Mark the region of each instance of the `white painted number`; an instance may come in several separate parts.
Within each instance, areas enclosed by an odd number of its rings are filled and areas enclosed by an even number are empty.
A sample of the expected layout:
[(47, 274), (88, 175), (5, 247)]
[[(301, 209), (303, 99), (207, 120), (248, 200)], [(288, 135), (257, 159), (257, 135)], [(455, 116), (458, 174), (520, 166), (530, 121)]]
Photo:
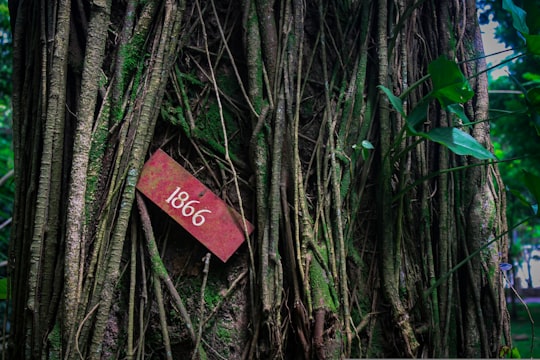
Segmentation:
[(200, 201), (196, 200), (189, 200), (190, 197), (188, 193), (184, 191), (180, 191), (181, 189), (180, 187), (176, 187), (176, 188), (167, 199), (166, 202), (170, 204), (173, 208), (178, 209), (182, 208), (181, 212), (182, 216), (187, 217), (191, 217), (192, 224), (195, 226), (201, 226), (205, 223), (206, 219), (202, 214), (207, 213), (211, 213), (211, 210), (203, 209), (197, 211), (193, 205), (194, 204), (200, 204)]
[(196, 203), (200, 203), (200, 202), (196, 200), (192, 200), (190, 201), (189, 201), (183, 206), (182, 211), (182, 215), (186, 217), (190, 217), (191, 216), (195, 213), (195, 208), (190, 204)]
[(192, 224), (195, 226), (199, 226), (203, 225), (205, 221), (205, 217), (202, 215), (200, 214), (205, 213), (211, 213), (211, 211), (206, 209), (201, 209), (194, 214), (192, 218)]

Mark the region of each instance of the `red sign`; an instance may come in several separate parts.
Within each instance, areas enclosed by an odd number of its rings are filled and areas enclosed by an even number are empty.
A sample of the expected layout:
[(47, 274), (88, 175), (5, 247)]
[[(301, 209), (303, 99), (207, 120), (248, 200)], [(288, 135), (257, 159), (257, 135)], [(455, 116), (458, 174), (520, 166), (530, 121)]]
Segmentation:
[[(225, 263), (245, 240), (244, 226), (241, 216), (197, 179), (159, 148), (151, 157), (144, 166), (136, 188), (156, 204), (210, 250), (214, 254)], [(247, 233), (251, 234), (254, 229), (253, 225), (246, 220)]]

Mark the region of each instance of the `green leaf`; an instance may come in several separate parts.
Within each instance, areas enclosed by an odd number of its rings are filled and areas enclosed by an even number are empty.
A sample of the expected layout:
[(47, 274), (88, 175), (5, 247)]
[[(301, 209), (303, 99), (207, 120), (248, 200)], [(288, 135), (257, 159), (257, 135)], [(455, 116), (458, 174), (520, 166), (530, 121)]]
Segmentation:
[(529, 30), (529, 34), (540, 34), (540, 7), (538, 1), (531, 0), (527, 0), (522, 2), (523, 8), (527, 15), (526, 18), (526, 23)]
[(453, 113), (459, 117), (463, 122), (463, 124), (470, 124), (470, 121), (466, 114), (465, 114), (463, 106), (460, 104), (451, 104), (446, 107), (446, 108), (449, 112)]
[(531, 53), (535, 55), (540, 55), (540, 35), (532, 35), (524, 34), (526, 41), (527, 50)]
[(527, 91), (527, 100), (529, 104), (533, 111), (540, 112), (540, 87), (536, 87)]
[(410, 113), (406, 119), (407, 124), (410, 130), (416, 135), (420, 130), (418, 126), (424, 123), (427, 117), (427, 111), (429, 103), (430, 98), (426, 97), (420, 101)]
[(0, 300), (4, 300), (8, 299), (8, 278), (4, 278), (0, 279)]
[(420, 135), (430, 140), (441, 144), (449, 148), (450, 150), (459, 155), (469, 155), (481, 160), (496, 159), (494, 155), (486, 149), (474, 138), (470, 135), (456, 128), (450, 127), (446, 127), (442, 128), (437, 128), (433, 129), (427, 133), (421, 133)]
[(359, 149), (374, 149), (374, 147), (372, 143), (368, 140), (364, 140), (359, 144), (354, 144), (353, 143), (352, 148), (356, 150)]
[(428, 65), (428, 72), (431, 77), (433, 85), (433, 91), (432, 95), (440, 101), (442, 107), (446, 107), (451, 104), (466, 102), (474, 96), (474, 92), (471, 88), (469, 83), (455, 62), (448, 60), (445, 56), (441, 56)]
[(507, 11), (511, 14), (514, 28), (524, 34), (529, 34), (529, 29), (527, 25), (526, 17), (527, 13), (521, 8), (514, 4), (512, 0), (503, 0), (503, 9)]
[(525, 1), (524, 5), (525, 9), (519, 7), (511, 0), (503, 0), (503, 9), (509, 12), (512, 16), (513, 24), (514, 28), (522, 34), (526, 41), (527, 50), (531, 53), (536, 55), (540, 55), (540, 10), (537, 3), (533, 1)]
[(522, 193), (515, 189), (512, 189), (508, 188), (508, 191), (518, 199), (522, 204), (528, 208), (532, 207), (532, 205), (528, 200)]
[(374, 148), (373, 144), (369, 141), (368, 140), (364, 140), (361, 142), (362, 150), (362, 157), (365, 162), (368, 158), (369, 154), (369, 150), (373, 150)]
[(402, 100), (398, 97), (393, 94), (391, 90), (381, 85), (378, 85), (378, 89), (379, 87), (387, 96), (390, 102), (395, 109), (403, 116), (405, 116), (405, 114), (403, 108)]
[(515, 359), (520, 359), (522, 358), (520, 354), (519, 349), (516, 347), (512, 347), (510, 354), (510, 358)]
[(360, 149), (361, 151), (362, 158), (366, 161), (369, 155), (369, 151), (375, 149), (375, 148), (372, 143), (368, 140), (364, 140), (359, 144), (353, 144), (352, 147), (355, 151), (356, 150)]
[(539, 83), (540, 81), (540, 74), (538, 74), (530, 72), (525, 72), (522, 76), (523, 79), (528, 80), (535, 83)]
[(369, 141), (367, 140), (363, 140), (361, 143), (362, 148), (367, 149), (374, 149), (374, 148), (373, 144)]
[[(540, 202), (540, 177), (526, 170), (523, 170), (524, 176), (524, 183), (527, 188), (534, 198), (537, 206)], [(535, 211), (535, 214), (537, 214), (537, 211)]]

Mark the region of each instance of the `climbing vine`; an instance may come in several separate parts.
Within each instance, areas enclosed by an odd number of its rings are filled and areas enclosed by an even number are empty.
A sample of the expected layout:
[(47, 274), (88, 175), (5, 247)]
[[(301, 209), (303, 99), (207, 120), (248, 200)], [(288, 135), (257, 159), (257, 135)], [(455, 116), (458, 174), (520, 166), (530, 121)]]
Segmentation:
[[(26, 358), (227, 358), (462, 357), (489, 357), (498, 354), (500, 346), (510, 342), (499, 263), (506, 261), (505, 199), (488, 135), (485, 67), (473, 1), (286, 1), (248, 0), (241, 2), (208, 0), (129, 2), (95, 1), (90, 5), (66, 1), (43, 6), (21, 1), (15, 10), (14, 127), (17, 193), (11, 259), (14, 328), (10, 351), (24, 350)], [(220, 261), (135, 189), (144, 160), (161, 148), (255, 226), (255, 231), (226, 264)]]

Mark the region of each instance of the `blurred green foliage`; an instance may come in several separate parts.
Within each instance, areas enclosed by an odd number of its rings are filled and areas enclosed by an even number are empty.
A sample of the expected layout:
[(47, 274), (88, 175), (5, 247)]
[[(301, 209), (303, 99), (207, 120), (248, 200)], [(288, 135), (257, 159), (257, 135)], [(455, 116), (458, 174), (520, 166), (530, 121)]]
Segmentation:
[[(7, 251), (10, 234), (10, 223), (13, 205), (14, 189), (14, 185), (12, 173), (13, 168), (12, 125), (11, 95), (12, 91), (12, 38), (10, 28), (10, 20), (7, 0), (0, 0), (0, 264), (7, 259)], [(0, 267), (0, 275), (4, 276), (3, 267)]]
[[(517, 348), (522, 358), (536, 359), (540, 358), (540, 343), (537, 338), (533, 339), (532, 336), (532, 331), (531, 327), (534, 327), (534, 334), (540, 334), (540, 324), (537, 320), (532, 324), (524, 304), (518, 302), (516, 305), (516, 316), (512, 318), (511, 334), (514, 340), (512, 345)], [(533, 319), (540, 319), (540, 304), (532, 302), (526, 305)]]
[[(540, 118), (537, 95), (540, 90), (540, 56), (533, 54), (530, 48), (532, 43), (539, 39), (531, 37), (538, 35), (540, 28), (540, 0), (477, 0), (480, 23), (485, 24), (493, 20), (499, 24), (494, 35), (498, 40), (514, 50), (513, 56), (521, 54), (518, 58), (505, 64), (508, 68), (508, 75), (489, 80), (491, 132), (496, 155), (499, 159), (514, 160), (500, 163), (499, 168), (507, 189), (509, 226), (536, 212), (536, 208), (524, 204), (524, 199), (530, 204), (538, 203), (534, 191), (527, 186), (527, 178), (540, 176)], [(522, 243), (538, 243), (540, 238), (539, 216), (518, 228), (518, 236)]]

